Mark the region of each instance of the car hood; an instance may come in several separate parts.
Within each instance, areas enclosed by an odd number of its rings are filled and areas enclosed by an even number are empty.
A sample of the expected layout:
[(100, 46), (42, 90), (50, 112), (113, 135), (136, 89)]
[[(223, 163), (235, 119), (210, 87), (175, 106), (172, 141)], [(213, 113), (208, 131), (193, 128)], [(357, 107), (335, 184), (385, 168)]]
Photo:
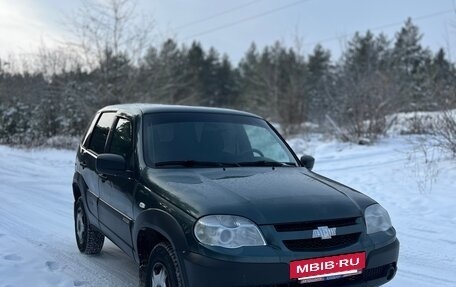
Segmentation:
[(248, 168), (243, 168), (211, 169), (148, 169), (146, 178), (148, 187), (174, 205), (196, 218), (211, 214), (225, 214), (243, 216), (259, 224), (270, 224), (322, 220), (329, 219), (357, 217), (361, 216), (365, 207), (376, 202), (366, 196), (342, 185), (311, 172), (304, 168), (285, 167), (275, 168), (256, 167)]

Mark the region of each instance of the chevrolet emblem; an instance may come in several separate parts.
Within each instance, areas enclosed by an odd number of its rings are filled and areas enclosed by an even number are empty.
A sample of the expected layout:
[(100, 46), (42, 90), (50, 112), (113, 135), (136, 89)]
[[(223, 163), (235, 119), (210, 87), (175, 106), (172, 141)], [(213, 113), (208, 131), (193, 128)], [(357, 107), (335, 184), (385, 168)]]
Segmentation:
[(331, 236), (336, 236), (336, 228), (330, 228), (327, 226), (321, 226), (314, 230), (313, 229), (313, 233), (312, 238), (330, 239), (333, 237)]

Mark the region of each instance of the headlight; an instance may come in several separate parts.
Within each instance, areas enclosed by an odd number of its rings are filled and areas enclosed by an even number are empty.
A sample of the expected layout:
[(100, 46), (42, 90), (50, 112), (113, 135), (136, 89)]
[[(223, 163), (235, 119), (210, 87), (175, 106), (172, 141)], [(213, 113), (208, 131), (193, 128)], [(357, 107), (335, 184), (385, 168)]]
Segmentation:
[(218, 246), (226, 248), (236, 248), (246, 246), (256, 246), (267, 245), (258, 227), (251, 221), (243, 217), (226, 215), (211, 215), (199, 219), (195, 225), (194, 229), (194, 233), (196, 237), (201, 243), (212, 246)]
[(367, 233), (370, 234), (382, 231), (386, 231), (392, 227), (391, 219), (387, 211), (383, 207), (378, 204), (373, 204), (365, 209), (365, 219), (367, 227)]

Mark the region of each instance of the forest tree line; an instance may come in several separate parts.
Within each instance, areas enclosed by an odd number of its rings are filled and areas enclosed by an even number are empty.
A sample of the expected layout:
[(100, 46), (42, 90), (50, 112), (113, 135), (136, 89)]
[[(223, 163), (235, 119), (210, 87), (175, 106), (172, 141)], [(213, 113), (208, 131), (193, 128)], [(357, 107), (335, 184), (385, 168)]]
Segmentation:
[(455, 63), (448, 57), (443, 48), (433, 52), (421, 44), (422, 33), (409, 18), (391, 40), (383, 34), (357, 33), (347, 42), (346, 47), (339, 59), (333, 59), (330, 52), (319, 44), (309, 53), (303, 53), (302, 46), (288, 47), (280, 41), (261, 49), (252, 44), (237, 65), (213, 48), (206, 49), (197, 41), (187, 47), (170, 38), (159, 45), (150, 45), (138, 60), (134, 60), (124, 51), (108, 46), (104, 47), (96, 64), (90, 68), (74, 59), (72, 65), (65, 65), (58, 61), (51, 61), (57, 57), (41, 57), (42, 66), (52, 68), (17, 71), (8, 68), (8, 61), (0, 59), (0, 143), (36, 145), (53, 136), (80, 136), (96, 110), (107, 105), (122, 103), (139, 102), (235, 108), (255, 113), (280, 124), (283, 132), (288, 135), (304, 131), (311, 126), (316, 130), (340, 133), (346, 140), (375, 139), (385, 132), (393, 119), (389, 115), (399, 112), (444, 110), (454, 108), (456, 103), (456, 76)]

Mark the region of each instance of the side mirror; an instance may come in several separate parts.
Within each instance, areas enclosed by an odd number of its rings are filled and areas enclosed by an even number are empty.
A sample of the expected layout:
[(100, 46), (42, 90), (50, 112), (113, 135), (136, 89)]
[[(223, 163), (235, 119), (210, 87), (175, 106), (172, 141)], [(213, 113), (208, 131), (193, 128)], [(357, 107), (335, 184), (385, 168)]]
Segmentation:
[(312, 170), (314, 166), (315, 160), (315, 158), (309, 155), (303, 155), (300, 159), (300, 160), (304, 167), (305, 167), (309, 170)]
[(104, 153), (106, 154), (101, 154), (97, 156), (96, 163), (96, 171), (101, 174), (116, 176), (116, 175), (120, 175), (126, 172), (126, 162), (124, 158), (122, 156), (114, 154)]

